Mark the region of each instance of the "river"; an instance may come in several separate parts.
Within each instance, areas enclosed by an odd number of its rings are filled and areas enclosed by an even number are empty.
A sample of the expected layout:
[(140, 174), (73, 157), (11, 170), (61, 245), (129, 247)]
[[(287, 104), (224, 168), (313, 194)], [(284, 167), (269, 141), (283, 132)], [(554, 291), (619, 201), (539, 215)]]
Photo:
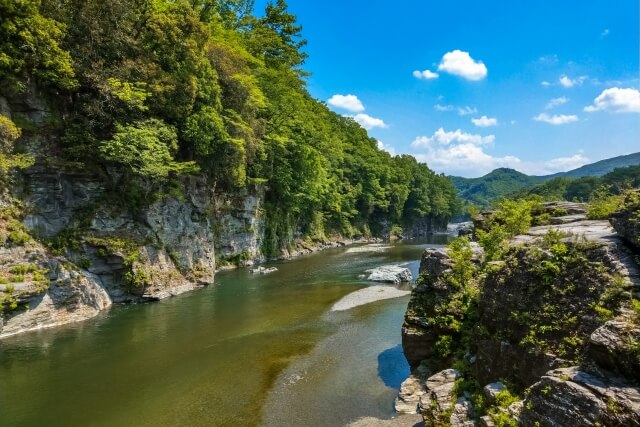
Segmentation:
[(0, 426), (248, 426), (342, 426), (362, 416), (393, 417), (393, 400), (401, 382), (410, 372), (402, 353), (400, 331), (408, 297), (380, 301), (341, 312), (331, 312), (332, 305), (342, 297), (369, 284), (357, 277), (369, 268), (390, 263), (406, 262), (416, 277), (420, 255), (424, 248), (446, 243), (448, 236), (435, 236), (429, 241), (405, 241), (381, 252), (357, 252), (346, 248), (332, 249), (286, 262), (270, 263), (280, 270), (269, 275), (251, 275), (246, 268), (217, 274), (215, 285), (156, 303), (114, 307), (94, 319), (54, 329), (25, 334), (0, 341)]

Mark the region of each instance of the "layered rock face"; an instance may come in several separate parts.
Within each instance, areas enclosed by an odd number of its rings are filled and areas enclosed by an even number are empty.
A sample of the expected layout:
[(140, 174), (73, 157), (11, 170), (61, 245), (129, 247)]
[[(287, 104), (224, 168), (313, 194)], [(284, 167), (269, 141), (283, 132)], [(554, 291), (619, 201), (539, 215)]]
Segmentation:
[[(264, 258), (259, 249), (265, 225), (261, 211), (262, 193), (259, 188), (232, 196), (215, 192), (204, 177), (195, 177), (183, 181), (182, 196), (164, 196), (142, 210), (132, 210), (120, 204), (105, 187), (104, 181), (95, 176), (58, 172), (42, 165), (26, 170), (20, 196), (27, 214), (22, 223), (30, 233), (51, 244), (52, 249), (48, 250), (33, 241), (29, 245), (38, 248), (39, 262), (48, 273), (50, 285), (35, 294), (28, 291), (21, 297), (18, 309), (5, 310), (0, 327), (0, 337), (30, 330), (86, 319), (114, 303), (164, 299), (213, 282), (217, 263), (247, 264)], [(14, 264), (25, 261), (16, 251), (28, 249), (17, 247), (8, 255)], [(13, 295), (24, 291), (14, 286)], [(73, 280), (66, 280), (71, 273)], [(70, 282), (69, 286), (59, 284)]]
[[(510, 392), (499, 388), (484, 397), (482, 408), (474, 408), (464, 387), (452, 388), (434, 401), (428, 378), (415, 372), (402, 389), (405, 393), (398, 398), (404, 411), (418, 398), (425, 425), (623, 426), (640, 425), (640, 320), (638, 312), (630, 309), (631, 295), (639, 293), (640, 279), (634, 256), (626, 243), (634, 240), (617, 234), (607, 221), (587, 221), (582, 204), (545, 204), (548, 211), (556, 214), (544, 220), (548, 225), (532, 227), (526, 234), (514, 237), (510, 247), (498, 262), (482, 263), (481, 272), (474, 279), (477, 289), (477, 302), (472, 311), (457, 310), (463, 293), (446, 278), (451, 274), (454, 263), (446, 249), (429, 249), (424, 252), (421, 264), (421, 276), (412, 294), (402, 331), (404, 352), (412, 368), (436, 372), (435, 377), (446, 376), (448, 366), (465, 366), (458, 374), (470, 388), (492, 385), (499, 380), (507, 380), (514, 397), (513, 402), (505, 398)], [(444, 334), (453, 336), (468, 352), (461, 358), (439, 348)], [(473, 259), (477, 266), (482, 256), (480, 250), (475, 250)], [(616, 217), (636, 215), (637, 210)], [(527, 398), (519, 403), (514, 394)], [(475, 221), (481, 227), (486, 218)], [(441, 325), (443, 318), (448, 320), (448, 326)], [(440, 404), (442, 400), (447, 405), (444, 411)]]

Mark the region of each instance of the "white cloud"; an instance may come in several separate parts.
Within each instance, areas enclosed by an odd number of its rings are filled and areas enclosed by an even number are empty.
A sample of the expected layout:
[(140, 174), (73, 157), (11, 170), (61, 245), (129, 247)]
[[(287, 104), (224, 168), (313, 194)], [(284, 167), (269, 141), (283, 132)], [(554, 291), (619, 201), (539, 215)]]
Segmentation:
[(445, 54), (442, 59), (438, 67), (438, 70), (470, 80), (475, 81), (484, 79), (487, 74), (487, 67), (480, 61), (476, 61), (466, 52), (458, 50), (454, 50)]
[(431, 137), (421, 136), (415, 139), (412, 143), (412, 147), (428, 147), (438, 145), (449, 145), (453, 143), (461, 143), (477, 145), (484, 145), (493, 143), (496, 140), (494, 135), (483, 136), (476, 134), (465, 133), (459, 129), (454, 131), (446, 131), (442, 128), (439, 128)]
[(377, 145), (378, 149), (384, 151), (388, 152), (391, 156), (395, 156), (396, 154), (395, 148), (393, 146), (386, 144), (379, 140), (377, 140)]
[(362, 126), (365, 130), (370, 130), (374, 128), (386, 128), (389, 126), (381, 119), (372, 117), (364, 113), (360, 113), (352, 116), (346, 116), (353, 119)]
[(537, 116), (533, 118), (533, 120), (550, 124), (555, 125), (560, 125), (578, 121), (578, 117), (575, 115), (561, 115), (563, 114), (555, 115), (550, 115), (546, 113), (542, 113)]
[(473, 107), (465, 106), (466, 107), (461, 107), (457, 108), (457, 111), (460, 116), (464, 116), (468, 115), (475, 114), (478, 112), (477, 108)]
[(569, 99), (565, 97), (557, 97), (559, 98), (554, 98), (549, 101), (545, 107), (545, 109), (552, 109), (558, 106), (565, 104), (570, 101), (569, 100)]
[(427, 79), (425, 80), (433, 79), (437, 79), (439, 76), (439, 74), (431, 71), (427, 69), (428, 70), (421, 71), (417, 70), (413, 72), (413, 76), (418, 79)]
[(352, 112), (356, 113), (361, 112), (365, 110), (363, 103), (359, 100), (357, 96), (349, 94), (345, 95), (335, 94), (327, 101), (329, 105), (346, 110)]
[(453, 175), (472, 176), (478, 176), (483, 175), (496, 168), (503, 167), (508, 167), (515, 168), (520, 166), (522, 162), (516, 157), (512, 156), (498, 157), (494, 157), (484, 152), (483, 146), (468, 142), (449, 144), (444, 145), (436, 142), (438, 136), (429, 137), (423, 136), (415, 139), (412, 145), (416, 147), (424, 148), (423, 152), (414, 155), (418, 161), (426, 163), (432, 168), (438, 172), (442, 172)]
[(549, 160), (536, 167), (540, 168), (532, 172), (540, 175), (548, 174), (575, 169), (588, 163), (590, 159), (579, 153), (569, 157), (561, 157)]
[(562, 75), (559, 79), (559, 83), (564, 87), (567, 88), (571, 88), (575, 86), (579, 86), (583, 84), (588, 78), (588, 76), (581, 76), (574, 79), (571, 78), (566, 75)]
[(640, 113), (640, 90), (629, 88), (622, 88), (614, 87), (605, 90), (594, 100), (593, 105), (583, 108), (587, 112), (603, 111), (620, 112), (631, 112)]
[(486, 116), (483, 116), (478, 119), (471, 119), (472, 122), (475, 126), (480, 127), (486, 128), (487, 127), (496, 126), (497, 124), (497, 119), (495, 118), (490, 118), (485, 115)]
[(446, 105), (436, 104), (438, 105), (434, 105), (434, 109), (435, 109), (438, 111), (452, 111), (456, 108), (452, 105)]
[(546, 87), (551, 86), (551, 83), (547, 81), (543, 81), (542, 80), (541, 85)]

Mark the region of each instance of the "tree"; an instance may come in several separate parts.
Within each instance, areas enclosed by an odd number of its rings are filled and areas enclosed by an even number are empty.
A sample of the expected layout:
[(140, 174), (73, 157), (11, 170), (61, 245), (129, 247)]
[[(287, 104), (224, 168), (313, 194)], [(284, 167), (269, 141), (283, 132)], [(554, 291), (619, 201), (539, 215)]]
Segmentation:
[(0, 80), (4, 88), (13, 94), (22, 93), (27, 89), (28, 76), (35, 76), (39, 82), (61, 89), (72, 89), (77, 86), (70, 53), (62, 49), (60, 44), (65, 35), (66, 26), (55, 20), (42, 16), (39, 11), (40, 5), (40, 0), (0, 0)]
[(100, 145), (100, 151), (104, 159), (121, 165), (129, 172), (144, 178), (153, 179), (160, 179), (165, 178), (171, 173), (195, 173), (198, 169), (194, 162), (174, 162), (174, 155), (178, 148), (175, 128), (155, 119), (150, 119), (145, 121), (136, 122), (130, 125), (116, 125), (116, 131), (111, 140), (105, 141)]

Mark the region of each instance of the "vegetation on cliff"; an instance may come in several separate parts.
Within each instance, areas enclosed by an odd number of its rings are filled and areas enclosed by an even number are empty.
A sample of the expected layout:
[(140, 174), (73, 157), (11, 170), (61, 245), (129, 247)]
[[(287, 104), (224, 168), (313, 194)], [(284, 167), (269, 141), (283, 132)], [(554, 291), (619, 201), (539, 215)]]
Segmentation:
[[(475, 222), (475, 236), (480, 246), (463, 237), (449, 245), (445, 256), (434, 250), (423, 255), (423, 272), (413, 293), (405, 321), (404, 330), (410, 346), (423, 345), (431, 348), (419, 354), (431, 373), (453, 366), (457, 373), (455, 396), (472, 403), (474, 417), (488, 416), (496, 426), (517, 425), (520, 411), (530, 424), (543, 419), (572, 419), (565, 413), (548, 415), (553, 405), (543, 394), (562, 392), (550, 378), (542, 387), (538, 382), (553, 369), (575, 367), (557, 374), (560, 381), (585, 381), (585, 371), (597, 376), (606, 370), (625, 379), (614, 386), (627, 393), (636, 394), (637, 376), (634, 372), (640, 364), (638, 340), (638, 301), (634, 295), (633, 274), (626, 263), (634, 263), (628, 252), (609, 237), (602, 239), (585, 237), (578, 231), (574, 235), (558, 230), (553, 224), (566, 224), (566, 230), (586, 215), (567, 216), (567, 209), (580, 209), (576, 204), (541, 204), (538, 200), (502, 201), (494, 212), (482, 214)], [(618, 205), (623, 207), (611, 219), (621, 236), (632, 245), (637, 245), (637, 219), (639, 214), (638, 191), (627, 191)], [(604, 397), (587, 397), (597, 403), (602, 399), (606, 406), (588, 416), (607, 425), (622, 425), (638, 418), (633, 406), (603, 393)], [(492, 396), (483, 386), (499, 380), (504, 390)], [(571, 396), (567, 401), (585, 404), (585, 396)], [(454, 404), (448, 411), (437, 416), (448, 421)], [(514, 412), (514, 403), (524, 399), (524, 403)], [(604, 230), (610, 230), (606, 222), (601, 221)], [(573, 225), (576, 230), (595, 232)], [(535, 230), (530, 226), (548, 225)], [(433, 414), (426, 414), (425, 420), (433, 418)], [(410, 360), (415, 368), (417, 360)]]
[(410, 227), (414, 222), (426, 218), (435, 226), (444, 225), (457, 209), (455, 190), (448, 178), (436, 174), (410, 156), (389, 156), (353, 119), (333, 113), (324, 104), (311, 98), (305, 87), (303, 39), (295, 17), (289, 13), (284, 0), (268, 4), (262, 16), (252, 16), (253, 0), (188, 1), (184, 0), (88, 1), (64, 0), (2, 0), (0, 6), (3, 23), (0, 27), (0, 94), (11, 104), (36, 96), (47, 102), (45, 117), (35, 120), (18, 112), (0, 122), (14, 140), (16, 128), (22, 128), (23, 136), (19, 149), (38, 153), (36, 162), (68, 170), (99, 174), (125, 206), (141, 208), (159, 196), (179, 192), (181, 176), (197, 173), (205, 174), (216, 191), (235, 192), (258, 185), (266, 189), (266, 237), (263, 242), (266, 255), (275, 255), (297, 235), (321, 239), (332, 234), (348, 236), (369, 232), (378, 233), (394, 225)]

